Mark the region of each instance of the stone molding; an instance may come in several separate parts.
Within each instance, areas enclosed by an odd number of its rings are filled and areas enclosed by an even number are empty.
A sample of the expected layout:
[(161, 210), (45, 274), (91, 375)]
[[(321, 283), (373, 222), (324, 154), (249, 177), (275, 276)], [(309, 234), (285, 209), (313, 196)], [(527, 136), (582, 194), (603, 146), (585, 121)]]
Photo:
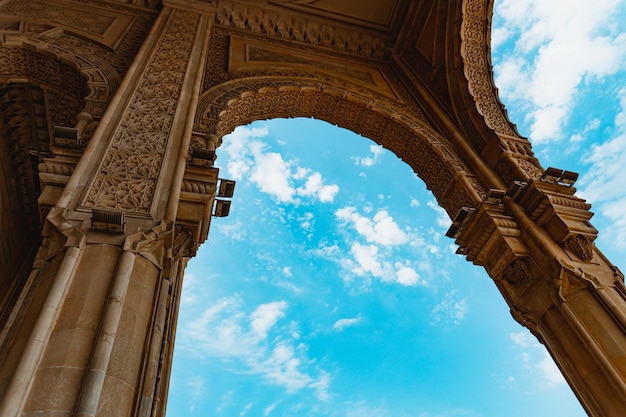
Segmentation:
[(151, 209), (157, 181), (161, 171), (183, 82), (200, 20), (200, 15), (186, 11), (172, 10), (158, 43), (136, 88), (132, 93), (129, 106), (116, 130), (98, 173), (93, 181), (83, 204), (88, 207), (101, 207), (148, 214)]
[(508, 181), (507, 185), (517, 179), (536, 179), (540, 177), (543, 170), (534, 155), (529, 141), (519, 135), (507, 117), (505, 108), (499, 98), (494, 81), (490, 55), (490, 29), (491, 13), (493, 0), (482, 0), (478, 1), (462, 0), (461, 53), (463, 61), (463, 69), (469, 92), (474, 99), (476, 108), (483, 117), (486, 125), (496, 133), (499, 138), (499, 143), (501, 159), (497, 165), (496, 170)]
[(322, 23), (311, 21), (303, 15), (267, 7), (263, 8), (252, 6), (243, 2), (220, 0), (217, 4), (215, 23), (219, 25), (231, 27), (239, 30), (248, 31), (312, 45), (381, 60), (386, 56), (387, 40), (372, 33), (360, 31), (326, 22)]
[[(473, 194), (485, 195), (484, 187), (472, 176), (471, 184), (472, 192), (467, 189), (467, 183), (462, 183), (459, 188), (449, 186), (457, 181), (455, 175), (459, 172), (471, 172), (446, 140), (416, 118), (410, 116), (395, 106), (367, 98), (343, 89), (310, 80), (276, 81), (260, 77), (255, 80), (247, 79), (236, 85), (229, 85), (231, 91), (242, 91), (239, 97), (230, 98), (225, 107), (214, 102), (221, 96), (220, 85), (204, 93), (199, 103), (196, 130), (203, 133), (215, 133), (219, 138), (232, 131), (236, 126), (249, 123), (255, 120), (276, 117), (315, 117), (354, 131), (377, 142), (404, 160), (422, 178), (452, 216), (463, 205), (475, 205)], [(192, 143), (192, 147), (201, 147), (202, 143)]]

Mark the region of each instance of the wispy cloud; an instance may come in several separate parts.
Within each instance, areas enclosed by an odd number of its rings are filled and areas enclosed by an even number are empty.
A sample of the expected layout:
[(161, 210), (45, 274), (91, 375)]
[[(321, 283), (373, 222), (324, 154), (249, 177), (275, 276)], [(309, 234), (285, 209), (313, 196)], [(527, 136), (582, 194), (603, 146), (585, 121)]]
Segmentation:
[(557, 385), (565, 384), (566, 382), (560, 371), (547, 351), (528, 331), (522, 331), (510, 334), (511, 339), (515, 345), (522, 349), (519, 359), (522, 365), (522, 369), (534, 376), (541, 378), (543, 387), (548, 388)]
[(438, 226), (444, 229), (448, 229), (452, 223), (452, 222), (446, 211), (434, 201), (431, 200), (427, 202), (427, 206), (436, 212), (438, 215), (436, 219), (436, 222)]
[(333, 330), (341, 332), (342, 331), (349, 327), (356, 325), (362, 322), (364, 318), (360, 317), (356, 317), (352, 318), (343, 318), (336, 321), (333, 325)]
[(369, 167), (375, 165), (380, 159), (384, 153), (383, 147), (379, 145), (370, 145), (369, 149), (370, 151), (370, 155), (365, 157), (354, 157), (352, 158), (357, 166), (362, 166)]
[(593, 147), (590, 153), (585, 157), (585, 161), (591, 165), (588, 171), (579, 181), (582, 196), (594, 202), (602, 213), (613, 222), (611, 234), (611, 240), (621, 248), (626, 248), (626, 206), (626, 186), (624, 168), (626, 164), (626, 87), (620, 91), (621, 109), (615, 119), (615, 135), (605, 143)]
[(465, 298), (459, 298), (458, 294), (454, 290), (445, 294), (444, 298), (432, 309), (432, 324), (446, 324), (459, 325), (464, 318), (467, 312), (467, 302)]
[(576, 96), (577, 87), (587, 78), (598, 78), (613, 74), (621, 68), (626, 52), (626, 34), (615, 31), (616, 25), (612, 24), (619, 1), (615, 0), (600, 0), (592, 2), (585, 0), (551, 1), (530, 0), (504, 0), (496, 6), (495, 12), (504, 19), (504, 26), (519, 31), (513, 34), (509, 31), (496, 32), (495, 40), (500, 44), (513, 37), (515, 41), (515, 49), (496, 64), (497, 84), (506, 102), (520, 102), (529, 115), (531, 138), (537, 142), (563, 138), (563, 126), (570, 115)]
[(261, 192), (268, 194), (280, 202), (284, 203), (301, 204), (301, 198), (307, 198), (324, 203), (332, 202), (339, 191), (339, 186), (335, 184), (326, 184), (321, 174), (304, 167), (297, 166), (296, 162), (291, 160), (285, 160), (280, 153), (269, 151), (269, 146), (262, 139), (268, 136), (270, 131), (265, 127), (261, 128), (237, 127), (231, 134), (224, 137), (220, 152), (225, 152), (228, 156), (227, 170), (230, 177), (236, 180), (248, 180), (257, 186)]
[(223, 299), (207, 309), (194, 320), (186, 324), (180, 331), (180, 347), (201, 357), (221, 358), (230, 362), (234, 359), (242, 368), (240, 372), (258, 375), (270, 383), (283, 387), (291, 393), (307, 388), (313, 391), (320, 400), (327, 398), (331, 379), (330, 374), (315, 364), (308, 356), (306, 345), (297, 341), (299, 334), (293, 322), (281, 325), (280, 321), (285, 318), (288, 307), (287, 301), (277, 301), (259, 305), (248, 315), (243, 310), (242, 301), (235, 297)]
[(267, 407), (266, 407), (263, 412), (263, 416), (269, 416), (273, 411), (280, 403), (280, 401), (276, 401)]

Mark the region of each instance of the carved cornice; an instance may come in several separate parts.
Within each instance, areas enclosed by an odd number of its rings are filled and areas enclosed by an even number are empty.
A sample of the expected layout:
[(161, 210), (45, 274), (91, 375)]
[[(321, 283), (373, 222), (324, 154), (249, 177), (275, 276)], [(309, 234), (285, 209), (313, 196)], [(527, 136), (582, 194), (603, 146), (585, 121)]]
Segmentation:
[(343, 26), (326, 21), (322, 22), (316, 22), (312, 20), (310, 15), (295, 13), (288, 13), (273, 7), (262, 7), (251, 6), (244, 2), (222, 0), (217, 3), (216, 24), (237, 29), (280, 38), (316, 46), (377, 59), (385, 58), (387, 39), (363, 30), (357, 30), (349, 25)]

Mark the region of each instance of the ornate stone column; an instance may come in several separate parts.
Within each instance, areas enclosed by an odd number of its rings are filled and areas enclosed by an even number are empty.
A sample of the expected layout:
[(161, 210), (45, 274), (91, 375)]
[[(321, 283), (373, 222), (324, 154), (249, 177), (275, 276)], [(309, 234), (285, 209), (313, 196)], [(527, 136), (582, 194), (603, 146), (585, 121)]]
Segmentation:
[(461, 212), (451, 230), (460, 246), (459, 251), (475, 264), (484, 266), (509, 304), (513, 317), (532, 332), (547, 348), (588, 413), (594, 416), (619, 417), (626, 409), (626, 292), (623, 275), (598, 250), (593, 243), (597, 232), (589, 222), (592, 215), (589, 211), (590, 205), (575, 196), (570, 173), (549, 169), (540, 180), (513, 184), (508, 191), (492, 190), (485, 201), (475, 209)]
[(210, 29), (214, 16), (213, 5), (195, 0), (164, 1), (162, 11), (77, 164), (61, 183), (43, 180), (44, 187), (62, 188), (62, 192), (45, 192), (42, 204), (47, 215), (43, 233), (44, 239), (32, 271), (0, 337), (0, 417), (47, 415), (70, 416), (150, 416), (164, 413), (178, 299), (186, 259), (193, 255), (198, 242), (207, 236), (218, 171), (211, 167), (187, 167), (192, 124), (206, 60)]

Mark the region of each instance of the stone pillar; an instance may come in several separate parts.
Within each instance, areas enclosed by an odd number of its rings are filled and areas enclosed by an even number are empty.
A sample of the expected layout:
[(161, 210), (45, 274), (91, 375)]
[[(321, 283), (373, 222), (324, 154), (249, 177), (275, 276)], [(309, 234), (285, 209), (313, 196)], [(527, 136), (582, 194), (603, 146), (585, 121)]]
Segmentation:
[(485, 267), (510, 306), (513, 317), (532, 332), (547, 348), (588, 413), (593, 416), (620, 417), (626, 409), (626, 290), (623, 276), (597, 249), (593, 243), (597, 232), (589, 222), (592, 215), (589, 211), (590, 205), (575, 196), (571, 181), (561, 181), (566, 175), (557, 170), (557, 176), (544, 175), (541, 180), (514, 184), (508, 191), (492, 190), (485, 201), (474, 210), (467, 210), (457, 217), (452, 229), (459, 245), (459, 252), (466, 255), (468, 260)]
[(0, 417), (47, 415), (60, 416), (143, 416), (162, 415), (166, 398), (177, 307), (184, 265), (208, 230), (218, 172), (215, 168), (187, 166), (192, 125), (203, 74), (214, 11), (212, 5), (194, 0), (166, 1), (158, 18), (80, 159), (49, 158), (43, 165), (66, 164), (69, 168), (60, 173), (42, 169), (44, 190), (40, 202), (40, 212), (47, 213), (41, 246), (31, 273), (0, 337)]

